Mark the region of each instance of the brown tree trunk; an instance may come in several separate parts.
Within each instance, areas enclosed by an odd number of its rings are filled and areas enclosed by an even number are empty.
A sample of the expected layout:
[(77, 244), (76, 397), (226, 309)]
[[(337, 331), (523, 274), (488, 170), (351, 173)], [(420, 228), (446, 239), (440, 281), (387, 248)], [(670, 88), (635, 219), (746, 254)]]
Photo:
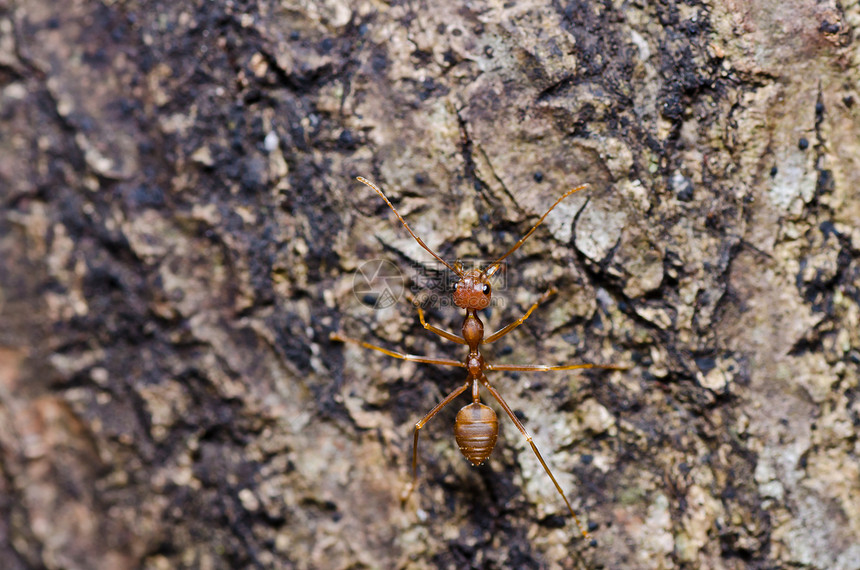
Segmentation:
[[(859, 5), (829, 0), (698, 2), (249, 2), (9, 0), (0, 3), (0, 554), (3, 568), (784, 568), (860, 568), (860, 390), (860, 96)], [(449, 278), (356, 175), (379, 182), (418, 236), (446, 260), (489, 261), (505, 252), (567, 188), (586, 181), (591, 187), (568, 198), (506, 263), (484, 324), (492, 331), (516, 319), (551, 286), (559, 290), (522, 325), (486, 350), (494, 363), (630, 363), (629, 371), (487, 373), (532, 435), (575, 507), (590, 524), (598, 546), (589, 548), (525, 440), (486, 392), (481, 396), (500, 413), (500, 438), (488, 462), (475, 469), (459, 453), (450, 430), (464, 395), (422, 429), (418, 487), (404, 506), (398, 497), (410, 478), (412, 425), (466, 378), (462, 369), (411, 363), (328, 339), (333, 331), (406, 353), (462, 359), (466, 349), (423, 330), (404, 292), (441, 294), (427, 305), (430, 323), (458, 332), (463, 314), (446, 305)], [(368, 270), (381, 267), (388, 279), (365, 283)]]

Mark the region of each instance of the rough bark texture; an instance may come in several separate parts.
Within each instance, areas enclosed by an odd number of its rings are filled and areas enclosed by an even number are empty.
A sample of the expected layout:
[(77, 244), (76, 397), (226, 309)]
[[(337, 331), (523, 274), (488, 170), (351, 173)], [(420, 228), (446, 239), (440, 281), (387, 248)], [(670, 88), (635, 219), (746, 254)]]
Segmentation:
[[(832, 0), (642, 1), (310, 2), (20, 0), (0, 3), (0, 553), (3, 568), (784, 568), (860, 568), (860, 335), (860, 43), (860, 5)], [(328, 340), (332, 330), (414, 354), (462, 358), (465, 350), (422, 329), (408, 301), (372, 311), (353, 293), (356, 271), (366, 260), (391, 260), (413, 284), (430, 259), (356, 174), (378, 181), (420, 236), (446, 259), (491, 259), (507, 250), (566, 188), (587, 181), (591, 188), (564, 201), (506, 266), (487, 325), (492, 330), (515, 319), (551, 285), (560, 292), (487, 353), (494, 363), (633, 363), (624, 372), (492, 374), (490, 378), (522, 419), (599, 543), (591, 548), (580, 538), (559, 497), (516, 427), (502, 414), (499, 443), (486, 465), (473, 469), (458, 452), (450, 430), (461, 399), (432, 420), (423, 432), (419, 487), (403, 507), (398, 496), (408, 480), (413, 423), (464, 380), (463, 370), (410, 363)], [(461, 315), (450, 308), (430, 307), (431, 322), (457, 331)]]

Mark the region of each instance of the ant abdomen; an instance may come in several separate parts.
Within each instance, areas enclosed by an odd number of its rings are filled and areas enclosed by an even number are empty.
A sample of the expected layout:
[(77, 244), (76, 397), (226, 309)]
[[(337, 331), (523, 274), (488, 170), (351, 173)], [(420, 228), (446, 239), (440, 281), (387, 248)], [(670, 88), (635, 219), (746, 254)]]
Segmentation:
[(474, 465), (480, 465), (489, 457), (494, 448), (498, 433), (498, 423), (497, 416), (493, 409), (480, 403), (472, 403), (462, 408), (457, 415), (454, 430), (455, 438), (462, 454)]

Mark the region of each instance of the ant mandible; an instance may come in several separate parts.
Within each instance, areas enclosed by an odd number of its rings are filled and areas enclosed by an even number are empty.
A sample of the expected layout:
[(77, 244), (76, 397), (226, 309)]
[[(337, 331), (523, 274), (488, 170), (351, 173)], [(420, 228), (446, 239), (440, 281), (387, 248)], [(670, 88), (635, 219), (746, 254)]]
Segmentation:
[(356, 179), (374, 190), (386, 203), (412, 237), (437, 260), (456, 274), (459, 279), (453, 291), (453, 302), (466, 311), (461, 337), (426, 322), (423, 309), (415, 302), (419, 320), (424, 328), (450, 341), (468, 346), (469, 354), (464, 361), (420, 356), (392, 351), (382, 347), (333, 333), (329, 334), (331, 340), (351, 343), (380, 352), (392, 357), (409, 361), (464, 368), (468, 371), (465, 383), (450, 393), (419, 421), (415, 424), (414, 433), (412, 467), (412, 480), (400, 498), (405, 502), (415, 488), (417, 479), (418, 445), (419, 432), (426, 423), (457, 397), (471, 387), (472, 403), (462, 408), (457, 414), (454, 428), (455, 438), (462, 454), (475, 466), (482, 464), (490, 455), (496, 443), (498, 432), (497, 416), (493, 409), (481, 403), (478, 386), (483, 386), (495, 399), (523, 435), (564, 501), (584, 538), (592, 539), (580, 521), (556, 479), (527, 431), (501, 395), (487, 380), (484, 371), (557, 371), (594, 368), (617, 370), (626, 370), (626, 366), (587, 364), (563, 365), (512, 365), (487, 363), (481, 354), (480, 345), (495, 342), (523, 323), (541, 303), (558, 291), (552, 287), (518, 319), (485, 338), (483, 323), (476, 313), (490, 306), (491, 290), (490, 280), (499, 269), (502, 261), (518, 249), (562, 200), (588, 186), (580, 185), (564, 193), (537, 222), (510, 250), (484, 269), (465, 270), (460, 262), (449, 264), (425, 244), (412, 230), (380, 188), (362, 177)]

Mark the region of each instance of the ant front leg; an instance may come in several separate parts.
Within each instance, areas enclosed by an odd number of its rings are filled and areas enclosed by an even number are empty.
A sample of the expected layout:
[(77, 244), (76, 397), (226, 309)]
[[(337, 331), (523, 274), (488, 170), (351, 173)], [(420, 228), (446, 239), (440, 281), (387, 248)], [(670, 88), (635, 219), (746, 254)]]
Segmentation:
[(543, 296), (530, 307), (524, 315), (512, 323), (504, 327), (483, 340), (481, 344), (488, 344), (493, 342), (504, 336), (527, 320), (532, 313), (539, 305), (547, 300), (551, 296), (557, 293), (557, 289), (555, 287), (551, 287)]
[(405, 503), (413, 491), (417, 483), (417, 472), (418, 450), (419, 433), (423, 426), (454, 399), (461, 394), (470, 386), (471, 379), (462, 386), (452, 392), (439, 403), (418, 422), (414, 425), (413, 455), (412, 462), (412, 479), (410, 483), (401, 495), (401, 501)]
[(421, 325), (427, 330), (444, 338), (460, 344), (467, 344), (465, 339), (455, 334), (434, 326), (426, 322), (425, 317), (424, 310), (412, 295), (408, 295), (407, 297), (417, 311)]

